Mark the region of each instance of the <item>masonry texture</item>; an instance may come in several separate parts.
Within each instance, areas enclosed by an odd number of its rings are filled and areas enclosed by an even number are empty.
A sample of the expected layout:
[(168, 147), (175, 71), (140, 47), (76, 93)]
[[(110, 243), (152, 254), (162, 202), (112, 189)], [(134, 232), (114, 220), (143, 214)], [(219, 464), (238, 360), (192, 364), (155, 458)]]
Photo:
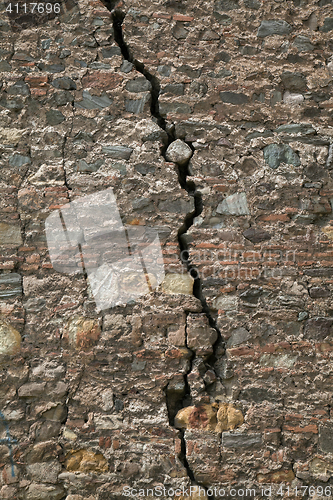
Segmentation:
[[(108, 500), (128, 498), (124, 489), (201, 487), (207, 492), (191, 499), (212, 497), (211, 488), (254, 488), (258, 498), (266, 497), (261, 491), (271, 487), (272, 498), (298, 498), (294, 488), (311, 485), (328, 495), (333, 495), (333, 297), (333, 8), (331, 0), (178, 0), (66, 1), (57, 15), (7, 13), (8, 2), (0, 2), (0, 365), (0, 500)], [(158, 231), (163, 253), (165, 277), (157, 289), (126, 304), (99, 311), (85, 274), (79, 264), (74, 273), (55, 271), (51, 262), (45, 232), (46, 217), (65, 204), (112, 187), (123, 224), (128, 227), (149, 226)], [(119, 281), (119, 288), (133, 286), (129, 272)], [(225, 494), (224, 498), (249, 498), (243, 494)], [(291, 489), (280, 491), (282, 482)]]

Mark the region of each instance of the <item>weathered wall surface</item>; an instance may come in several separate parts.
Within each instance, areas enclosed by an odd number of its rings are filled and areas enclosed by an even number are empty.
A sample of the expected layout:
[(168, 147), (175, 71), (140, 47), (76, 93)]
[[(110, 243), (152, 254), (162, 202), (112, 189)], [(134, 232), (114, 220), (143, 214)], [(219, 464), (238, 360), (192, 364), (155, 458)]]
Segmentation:
[[(1, 499), (44, 500), (104, 500), (127, 497), (123, 488), (185, 487), (255, 488), (259, 498), (262, 486), (276, 492), (283, 482), (291, 489), (271, 498), (296, 498), (295, 487), (314, 485), (329, 493), (333, 470), (332, 375), (333, 184), (332, 55), (333, 11), (331, 1), (226, 0), (150, 2), (131, 0), (115, 5), (93, 1), (62, 4), (60, 14), (50, 19), (6, 15), (6, 5), (1, 3), (0, 82), (0, 354), (1, 358), (0, 417)], [(123, 223), (128, 227), (153, 227), (160, 234), (166, 278), (154, 292), (108, 310), (98, 311), (78, 256), (68, 253), (66, 273), (53, 269), (45, 234), (45, 219), (60, 206), (112, 187)], [(118, 282), (119, 291), (139, 286), (128, 272)]]

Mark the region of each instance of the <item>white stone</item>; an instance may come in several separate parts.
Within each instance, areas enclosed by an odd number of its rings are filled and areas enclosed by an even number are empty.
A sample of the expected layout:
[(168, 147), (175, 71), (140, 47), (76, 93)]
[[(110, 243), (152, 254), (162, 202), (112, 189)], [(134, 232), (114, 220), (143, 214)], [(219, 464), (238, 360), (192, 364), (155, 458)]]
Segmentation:
[(184, 165), (192, 156), (192, 151), (190, 147), (186, 143), (179, 139), (171, 143), (167, 149), (166, 154), (166, 158), (168, 161), (176, 163), (180, 165)]
[(247, 215), (250, 213), (248, 208), (246, 194), (243, 192), (239, 193), (236, 193), (227, 197), (218, 205), (217, 209), (217, 213), (221, 214), (230, 215)]
[(304, 97), (302, 94), (298, 93), (292, 93), (288, 91), (287, 91), (284, 93), (283, 100), (285, 104), (296, 105), (300, 104), (304, 101)]

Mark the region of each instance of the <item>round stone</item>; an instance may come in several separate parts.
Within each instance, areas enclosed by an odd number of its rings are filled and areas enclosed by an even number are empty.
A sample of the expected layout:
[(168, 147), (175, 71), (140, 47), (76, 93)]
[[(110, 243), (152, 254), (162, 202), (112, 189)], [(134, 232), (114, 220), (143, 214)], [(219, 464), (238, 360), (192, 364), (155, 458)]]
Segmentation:
[(171, 143), (167, 149), (166, 154), (166, 159), (171, 162), (177, 163), (179, 165), (183, 165), (189, 160), (192, 155), (192, 151), (190, 147), (186, 143), (179, 139)]

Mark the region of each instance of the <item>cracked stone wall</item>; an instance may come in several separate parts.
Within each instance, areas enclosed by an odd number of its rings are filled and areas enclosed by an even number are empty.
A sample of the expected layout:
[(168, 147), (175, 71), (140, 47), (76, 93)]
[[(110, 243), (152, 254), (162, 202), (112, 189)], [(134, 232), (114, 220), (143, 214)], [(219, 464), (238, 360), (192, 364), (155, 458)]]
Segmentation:
[[(225, 498), (245, 498), (228, 494), (231, 488), (254, 488), (259, 499), (263, 488), (272, 488), (272, 498), (296, 498), (296, 486), (333, 487), (332, 354), (333, 316), (333, 183), (332, 56), (333, 10), (331, 0), (230, 0), (108, 1), (85, 1), (63, 3), (57, 16), (7, 16), (8, 2), (0, 4), (0, 249), (0, 498), (15, 500), (103, 500), (127, 498), (126, 489), (201, 487), (211, 499), (211, 487), (225, 488)], [(112, 187), (123, 224), (133, 228), (149, 226), (157, 229), (162, 247), (165, 278), (154, 292), (107, 310), (99, 311), (79, 260), (67, 258), (71, 272), (56, 272), (51, 263), (45, 232), (45, 219), (61, 206)], [(119, 279), (119, 289), (137, 287), (130, 273)], [(289, 493), (277, 494), (282, 483), (289, 486)]]

